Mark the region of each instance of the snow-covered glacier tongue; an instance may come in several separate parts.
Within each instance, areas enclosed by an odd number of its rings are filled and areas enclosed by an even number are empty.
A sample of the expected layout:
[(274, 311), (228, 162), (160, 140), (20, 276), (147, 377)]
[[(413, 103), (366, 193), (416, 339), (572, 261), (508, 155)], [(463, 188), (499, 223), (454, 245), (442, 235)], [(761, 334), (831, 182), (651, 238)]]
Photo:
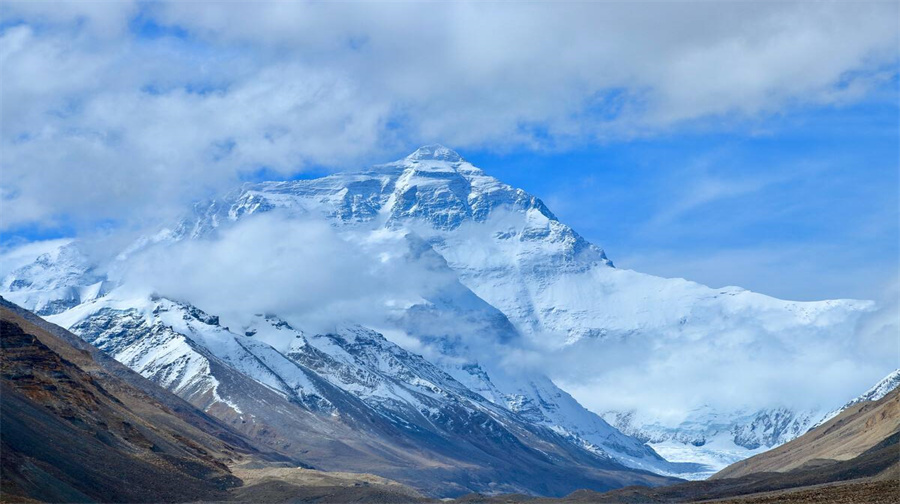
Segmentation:
[[(74, 330), (125, 363), (210, 410), (240, 423), (253, 419), (268, 433), (301, 428), (346, 440), (334, 464), (391, 455), (393, 466), (381, 474), (404, 480), (400, 466), (420, 463), (400, 453), (417, 443), (440, 447), (431, 456), (436, 480), (453, 480), (463, 489), (490, 489), (486, 481), (501, 474), (487, 472), (465, 478), (440, 472), (463, 460), (490, 467), (494, 454), (472, 449), (486, 440), (500, 452), (514, 446), (534, 466), (504, 489), (539, 493), (528, 481), (544, 454), (576, 472), (566, 472), (572, 485), (597, 486), (584, 476), (584, 467), (626, 467), (685, 477), (704, 477), (719, 467), (799, 435), (821, 414), (775, 404), (762, 408), (701, 408), (675, 423), (660, 423), (652, 404), (623, 404), (611, 396), (589, 397), (592, 412), (555, 384), (528, 356), (578, 353), (593, 366), (604, 366), (610, 345), (627, 345), (636, 359), (665, 354), (674, 346), (705, 342), (718, 351), (744, 351), (761, 341), (775, 340), (786, 351), (811, 342), (823, 331), (847, 332), (872, 303), (846, 300), (806, 303), (783, 301), (736, 288), (713, 289), (680, 279), (666, 279), (615, 268), (603, 250), (560, 221), (540, 199), (491, 177), (445, 146), (427, 145), (395, 163), (308, 180), (246, 184), (222, 198), (198, 203), (177, 224), (140, 240), (120, 253), (112, 266), (83, 264), (69, 253), (43, 256), (33, 267), (20, 268), (2, 281), (4, 295)], [(388, 284), (403, 278), (403, 292), (379, 298), (378, 317), (335, 321), (331, 329), (304, 328), (304, 321), (269, 309), (222, 322), (193, 306), (194, 299), (172, 299), (162, 292), (137, 298), (128, 294), (127, 276), (105, 277), (100, 271), (123, 271), (146, 254), (229, 237), (229, 230), (267, 215), (299, 222), (326, 222), (345, 244), (390, 273), (378, 279)], [(327, 465), (327, 445), (304, 446), (314, 463)], [(622, 391), (640, 382), (627, 373), (607, 373), (609, 380), (621, 379)], [(379, 435), (359, 436), (360, 425), (374, 425)], [(405, 445), (370, 440), (403, 438)], [(551, 494), (567, 486), (557, 480)], [(278, 247), (277, 239), (257, 247)], [(667, 462), (657, 451), (684, 464)]]

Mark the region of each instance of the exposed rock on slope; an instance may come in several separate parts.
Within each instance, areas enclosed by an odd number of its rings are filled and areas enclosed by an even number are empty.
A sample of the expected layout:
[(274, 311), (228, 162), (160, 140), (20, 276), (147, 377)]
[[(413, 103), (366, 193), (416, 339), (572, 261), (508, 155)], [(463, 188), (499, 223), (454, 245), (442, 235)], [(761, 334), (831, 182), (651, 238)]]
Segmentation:
[[(172, 502), (189, 500), (223, 498), (227, 489), (240, 484), (225, 465), (254, 452), (240, 438), (222, 425), (150, 383), (124, 368), (109, 370), (81, 345), (77, 349), (64, 339), (31, 322), (3, 301), (0, 311), (0, 346), (2, 350), (2, 400), (0, 406), (2, 413), (2, 491), (5, 497), (17, 496), (53, 502)], [(147, 382), (137, 388), (131, 382)]]
[(579, 487), (612, 488), (629, 484), (662, 484), (672, 480), (629, 468), (581, 446), (553, 430), (532, 423), (472, 391), (430, 362), (386, 340), (381, 334), (352, 324), (326, 334), (305, 333), (273, 315), (259, 315), (239, 334), (221, 325), (219, 319), (189, 304), (160, 297), (149, 299), (122, 297), (115, 291), (54, 317), (116, 359), (227, 423), (256, 442), (325, 470), (367, 472), (402, 481), (435, 495), (454, 495), (477, 489), (511, 490), (560, 495)]

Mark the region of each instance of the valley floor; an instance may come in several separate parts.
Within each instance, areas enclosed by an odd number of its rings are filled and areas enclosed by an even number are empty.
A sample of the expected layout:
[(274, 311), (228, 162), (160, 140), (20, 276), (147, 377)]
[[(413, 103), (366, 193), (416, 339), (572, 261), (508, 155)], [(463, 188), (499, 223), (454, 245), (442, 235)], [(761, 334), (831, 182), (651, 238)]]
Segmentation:
[(361, 502), (377, 504), (398, 504), (425, 501), (424, 497), (413, 489), (399, 483), (373, 475), (337, 472), (326, 472), (302, 468), (284, 467), (250, 467), (244, 465), (231, 468), (232, 473), (244, 482), (243, 486), (230, 490), (231, 502), (259, 503), (306, 502), (329, 503)]
[(754, 494), (737, 498), (703, 502), (714, 502), (718, 504), (829, 504), (894, 504), (900, 497), (900, 481), (883, 481), (861, 480), (816, 486), (812, 487)]
[(652, 504), (673, 502), (715, 504), (895, 504), (900, 494), (900, 481), (866, 478), (857, 480), (819, 485), (769, 492), (764, 492), (713, 500), (675, 500), (670, 498), (655, 496), (648, 496), (639, 490), (624, 494), (620, 491), (603, 494), (579, 491), (560, 499), (535, 498), (519, 495), (510, 495), (490, 497), (471, 495), (454, 501), (469, 504), (516, 504), (520, 503), (539, 504)]
[[(347, 503), (388, 504), (422, 503), (497, 504), (576, 504), (611, 503), (634, 504), (676, 502), (668, 499), (651, 498), (638, 492), (623, 496), (619, 491), (612, 494), (599, 494), (580, 491), (559, 499), (538, 498), (522, 495), (503, 495), (491, 497), (474, 494), (450, 501), (425, 498), (410, 488), (395, 482), (367, 474), (331, 473), (299, 468), (279, 468), (267, 467), (262, 469), (233, 468), (234, 474), (244, 479), (244, 486), (230, 490), (228, 501), (205, 501), (194, 504), (268, 503), (273, 504), (292, 503), (342, 504)], [(714, 500), (682, 500), (676, 501), (710, 504), (895, 504), (900, 493), (900, 481), (865, 478), (856, 480), (769, 492), (765, 492)], [(35, 503), (39, 501), (15, 497), (11, 499), (0, 496), (0, 503)]]

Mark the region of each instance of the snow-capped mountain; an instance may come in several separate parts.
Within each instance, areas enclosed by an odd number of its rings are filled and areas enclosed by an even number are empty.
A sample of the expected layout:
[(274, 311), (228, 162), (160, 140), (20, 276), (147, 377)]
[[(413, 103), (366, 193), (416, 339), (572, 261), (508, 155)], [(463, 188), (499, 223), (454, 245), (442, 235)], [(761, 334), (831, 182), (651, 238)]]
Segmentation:
[(851, 322), (854, 315), (871, 308), (872, 302), (849, 300), (810, 302), (784, 301), (737, 288), (714, 289), (681, 279), (667, 279), (615, 268), (602, 250), (559, 221), (539, 199), (490, 177), (443, 146), (425, 146), (404, 159), (357, 173), (335, 175), (318, 179), (248, 185), (223, 200), (202, 205), (172, 233), (176, 237), (205, 235), (224, 223), (250, 215), (281, 209), (296, 215), (321, 215), (341, 226), (357, 229), (402, 229), (426, 240), (458, 275), (462, 284), (508, 317), (519, 331), (559, 345), (571, 344), (583, 338), (633, 338), (656, 335), (660, 332), (688, 334), (720, 332), (732, 326), (754, 325), (769, 332)]
[[(474, 294), (504, 314), (520, 334), (543, 347), (565, 347), (592, 340), (644, 340), (649, 347), (664, 339), (708, 339), (714, 335), (755, 333), (759, 339), (770, 338), (789, 348), (815, 338), (824, 326), (838, 333), (851, 330), (858, 316), (873, 307), (871, 302), (848, 300), (813, 302), (783, 301), (734, 287), (715, 289), (681, 279), (666, 279), (615, 268), (602, 250), (559, 221), (538, 198), (498, 181), (442, 146), (426, 146), (400, 161), (353, 174), (340, 174), (313, 180), (248, 185), (227, 198), (202, 206), (176, 230), (175, 235), (203, 236), (222, 224), (248, 215), (279, 210), (296, 215), (322, 215), (339, 227), (357, 230), (398, 229), (411, 232), (431, 246)], [(807, 429), (816, 411), (794, 411), (778, 406), (764, 410), (717, 412), (715, 421), (703, 417), (668, 427), (682, 434), (673, 438), (682, 459), (710, 464), (710, 470), (783, 442)], [(703, 445), (692, 433), (696, 425), (710, 423), (703, 436), (729, 439)], [(732, 344), (723, 337), (721, 343), (724, 350)], [(725, 416), (730, 418), (724, 426), (717, 424)]]
[(69, 242), (54, 247), (39, 255), (34, 261), (19, 268), (5, 278), (0, 285), (2, 291), (8, 293), (40, 315), (51, 315), (62, 312), (81, 303), (104, 295), (108, 286), (105, 275), (94, 270), (95, 266), (76, 244)]
[[(493, 464), (471, 450), (486, 438), (492, 447), (518, 446), (525, 461), (543, 453), (581, 475), (585, 467), (646, 469), (659, 473), (699, 477), (722, 465), (786, 441), (809, 428), (812, 414), (776, 407), (758, 411), (699, 411), (681, 424), (665, 425), (638, 413), (609, 412), (604, 419), (585, 408), (541, 372), (506, 358), (515, 349), (603, 351), (602, 343), (629, 341), (648, 354), (680, 341), (714, 341), (720, 351), (733, 351), (754, 338), (775, 340), (787, 350), (808, 343), (823, 327), (845, 332), (872, 303), (849, 300), (813, 302), (782, 301), (734, 287), (714, 289), (681, 279), (666, 279), (615, 268), (602, 250), (559, 221), (540, 199), (491, 177), (443, 146), (424, 146), (402, 160), (358, 172), (305, 180), (248, 184), (218, 200), (198, 203), (179, 223), (133, 243), (110, 264), (91, 264), (73, 243), (9, 274), (2, 282), (4, 296), (71, 329), (136, 370), (217, 415), (271, 436), (302, 427), (322, 434), (322, 439), (348, 439), (346, 453), (354, 450), (413, 463), (397, 446), (420, 446), (427, 437), (432, 461), (440, 467), (455, 450), (486, 466)], [(413, 271), (424, 280), (382, 304), (375, 332), (360, 320), (343, 321), (332, 330), (307, 329), (280, 313), (245, 314), (229, 326), (194, 306), (191, 299), (170, 299), (165, 292), (143, 292), (120, 273), (143, 256), (183, 243), (213, 241), (240, 224), (269, 214), (303, 222), (325, 220), (347, 244), (381, 263), (397, 264), (399, 273)], [(473, 476), (448, 478), (464, 489), (490, 490), (488, 472)], [(328, 463), (323, 444), (310, 449), (307, 439), (288, 440), (310, 452), (314, 464)], [(352, 429), (377, 424), (378, 436), (354, 436)], [(524, 475), (507, 489), (537, 492)], [(416, 342), (426, 357), (407, 352), (399, 342)], [(660, 457), (650, 446), (675, 460), (705, 464), (673, 464)], [(626, 482), (626, 476), (604, 474), (605, 481)], [(374, 445), (366, 439), (405, 440)], [(568, 473), (572, 484), (588, 483)], [(398, 477), (392, 468), (380, 474)]]

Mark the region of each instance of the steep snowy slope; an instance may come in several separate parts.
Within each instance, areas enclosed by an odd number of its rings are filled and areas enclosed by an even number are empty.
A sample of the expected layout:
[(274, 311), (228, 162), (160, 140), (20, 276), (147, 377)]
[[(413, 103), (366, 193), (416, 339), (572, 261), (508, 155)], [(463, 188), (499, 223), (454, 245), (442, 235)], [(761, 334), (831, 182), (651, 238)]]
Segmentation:
[(312, 382), (306, 371), (266, 345), (238, 337), (219, 325), (217, 317), (210, 316), (190, 305), (156, 297), (145, 299), (130, 296), (120, 299), (114, 292), (102, 299), (84, 304), (59, 315), (47, 319), (65, 326), (119, 361), (177, 394), (194, 398), (207, 397), (204, 410), (214, 403), (225, 403), (241, 413), (240, 409), (219, 394), (219, 382), (211, 372), (212, 362), (218, 361), (281, 394), (312, 409), (328, 409), (332, 407)]

